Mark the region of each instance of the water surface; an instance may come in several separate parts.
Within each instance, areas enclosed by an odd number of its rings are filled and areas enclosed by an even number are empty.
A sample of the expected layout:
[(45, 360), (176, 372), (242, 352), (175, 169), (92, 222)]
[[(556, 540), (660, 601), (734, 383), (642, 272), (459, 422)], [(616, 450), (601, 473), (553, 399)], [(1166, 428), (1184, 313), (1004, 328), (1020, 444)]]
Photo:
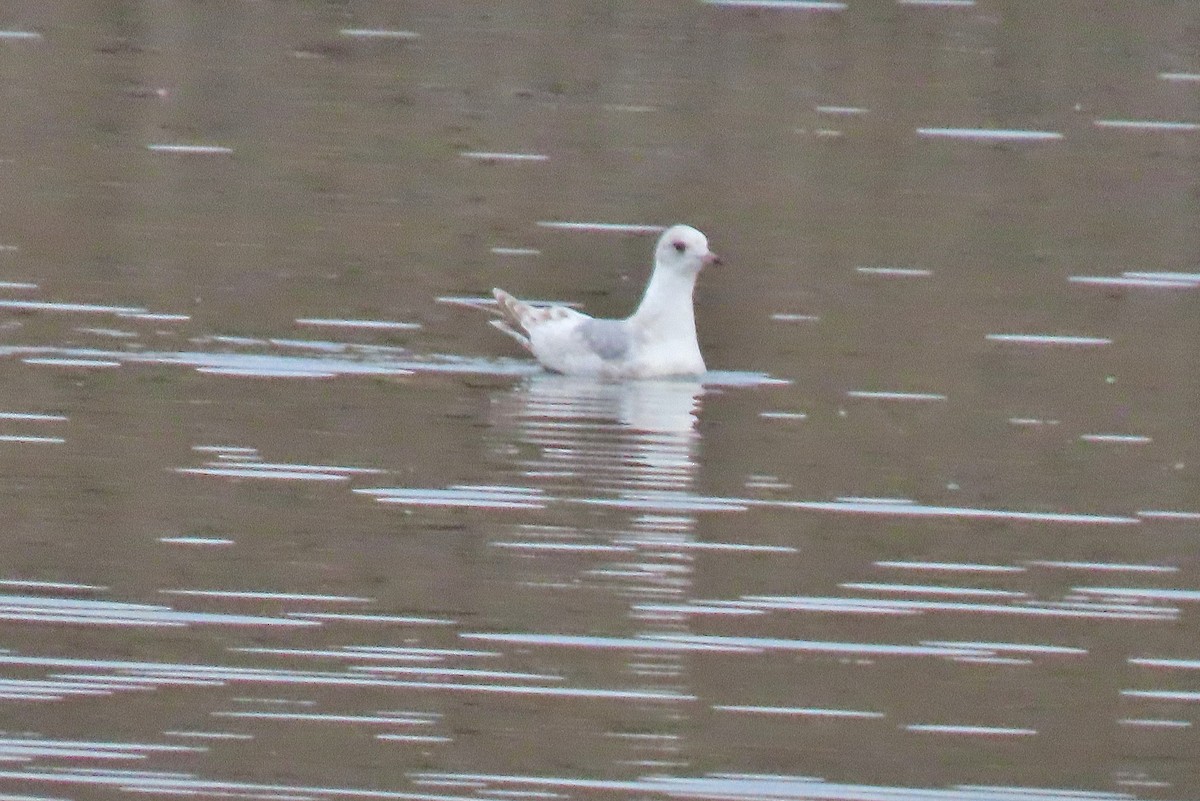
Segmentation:
[[(0, 118), (0, 486), (7, 515), (0, 551), (0, 793), (12, 798), (219, 797), (285, 799), (695, 798), (1180, 799), (1200, 796), (1196, 750), (1200, 510), (1194, 411), (1200, 389), (1196, 186), (1200, 9), (1189, 3), (1113, 8), (1078, 2), (1017, 9), (988, 1), (759, 2), (677, 3), (162, 4), (81, 9), (17, 6), (0, 23), (6, 111)], [(548, 375), (485, 324), (491, 286), (612, 316), (637, 304), (655, 232), (677, 220), (703, 227), (727, 264), (702, 276), (696, 306), (709, 374), (695, 380), (614, 384)]]

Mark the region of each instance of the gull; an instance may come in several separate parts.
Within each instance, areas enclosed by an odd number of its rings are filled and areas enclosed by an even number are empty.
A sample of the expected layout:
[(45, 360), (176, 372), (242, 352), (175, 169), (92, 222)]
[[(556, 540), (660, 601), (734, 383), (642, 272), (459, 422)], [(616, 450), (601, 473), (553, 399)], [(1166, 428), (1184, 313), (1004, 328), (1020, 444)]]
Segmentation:
[(686, 225), (675, 225), (667, 229), (656, 242), (654, 267), (640, 304), (631, 316), (623, 319), (598, 319), (562, 305), (532, 306), (499, 289), (492, 289), (502, 318), (490, 322), (530, 351), (545, 368), (557, 373), (613, 379), (652, 378), (703, 374), (706, 369), (697, 340), (693, 308), (693, 292), (697, 277), (705, 266), (721, 263), (701, 231)]

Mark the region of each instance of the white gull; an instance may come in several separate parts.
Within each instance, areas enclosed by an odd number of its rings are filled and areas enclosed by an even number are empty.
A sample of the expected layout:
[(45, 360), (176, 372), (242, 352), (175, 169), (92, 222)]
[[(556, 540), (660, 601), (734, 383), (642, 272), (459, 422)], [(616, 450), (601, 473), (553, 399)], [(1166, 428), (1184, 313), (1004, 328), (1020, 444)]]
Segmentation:
[(701, 231), (686, 225), (674, 225), (663, 233), (656, 244), (654, 268), (639, 306), (632, 315), (624, 319), (598, 319), (561, 305), (536, 307), (519, 300), (501, 289), (493, 289), (502, 318), (491, 323), (518, 341), (545, 367), (557, 373), (613, 378), (648, 378), (702, 374), (706, 369), (697, 340), (693, 308), (693, 291), (698, 274), (707, 265), (721, 262), (709, 249), (707, 239)]

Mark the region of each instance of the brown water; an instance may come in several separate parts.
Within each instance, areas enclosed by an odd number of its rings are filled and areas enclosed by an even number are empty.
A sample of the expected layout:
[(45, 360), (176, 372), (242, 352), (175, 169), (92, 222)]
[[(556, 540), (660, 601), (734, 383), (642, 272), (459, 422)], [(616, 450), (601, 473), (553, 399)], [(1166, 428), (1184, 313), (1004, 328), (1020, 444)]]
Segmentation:
[[(0, 493), (0, 794), (5, 798), (152, 797), (502, 799), (514, 798), (895, 799), (1196, 798), (1199, 794), (1200, 454), (1194, 424), (1199, 395), (1200, 5), (863, 2), (810, 10), (656, 3), (13, 3), (0, 10)], [(710, 374), (705, 380), (615, 385), (544, 375), (464, 304), (498, 284), (526, 297), (572, 300), (601, 315), (625, 314), (638, 299), (653, 239), (618, 230), (544, 223), (669, 224), (701, 226), (728, 264), (702, 276), (697, 309)]]

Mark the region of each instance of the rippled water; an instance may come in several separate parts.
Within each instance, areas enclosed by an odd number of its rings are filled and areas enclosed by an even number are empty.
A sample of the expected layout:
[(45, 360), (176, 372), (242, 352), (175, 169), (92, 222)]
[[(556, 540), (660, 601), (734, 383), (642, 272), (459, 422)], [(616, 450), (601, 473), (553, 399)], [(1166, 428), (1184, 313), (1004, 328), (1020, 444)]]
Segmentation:
[[(1200, 796), (1197, 746), (1200, 489), (1194, 418), (1200, 392), (1196, 170), (1200, 132), (1200, 9), (1193, 4), (1016, 6), (968, 0), (857, 3), (712, 0), (692, 3), (544, 3), (20, 5), (0, 13), (0, 209), (0, 483), (7, 526), (0, 542), (0, 797), (30, 799), (137, 797), (500, 799), (1180, 799)], [(637, 303), (655, 231), (677, 220), (702, 226), (727, 264), (703, 275), (696, 304), (709, 373), (697, 380), (612, 384), (545, 374), (485, 324), (490, 286), (619, 316)]]

